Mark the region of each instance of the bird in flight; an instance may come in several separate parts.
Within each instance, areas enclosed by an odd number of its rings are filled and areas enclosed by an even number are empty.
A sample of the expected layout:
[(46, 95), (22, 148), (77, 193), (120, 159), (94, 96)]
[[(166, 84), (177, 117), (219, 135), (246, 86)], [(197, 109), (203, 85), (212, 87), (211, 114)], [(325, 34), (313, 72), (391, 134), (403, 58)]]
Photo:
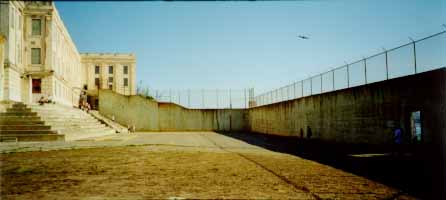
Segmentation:
[(309, 39), (309, 37), (302, 35), (297, 36), (302, 39)]

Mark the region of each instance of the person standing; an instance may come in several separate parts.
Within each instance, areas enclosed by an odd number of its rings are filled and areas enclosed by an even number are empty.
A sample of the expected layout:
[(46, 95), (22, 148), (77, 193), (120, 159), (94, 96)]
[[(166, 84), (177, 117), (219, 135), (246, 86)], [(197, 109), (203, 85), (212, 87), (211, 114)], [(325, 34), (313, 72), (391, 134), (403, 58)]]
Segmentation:
[(393, 148), (393, 155), (400, 155), (401, 153), (401, 146), (403, 142), (403, 133), (402, 129), (398, 126), (397, 126), (394, 131), (393, 138), (394, 147)]
[(310, 140), (312, 136), (312, 131), (310, 127), (308, 125), (307, 128), (307, 139)]

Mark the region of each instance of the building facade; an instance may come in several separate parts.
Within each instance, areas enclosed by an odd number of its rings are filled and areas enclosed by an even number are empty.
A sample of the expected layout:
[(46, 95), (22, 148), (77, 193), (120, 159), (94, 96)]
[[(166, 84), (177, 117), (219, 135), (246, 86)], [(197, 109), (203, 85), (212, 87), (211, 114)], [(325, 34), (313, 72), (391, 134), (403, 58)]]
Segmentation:
[(136, 95), (136, 83), (135, 79), (136, 73), (135, 69), (136, 59), (134, 54), (101, 53), (83, 53), (81, 54), (83, 69), (83, 78), (84, 88), (88, 94), (97, 96), (98, 92), (98, 89), (109, 89), (117, 93), (127, 95)]
[[(12, 101), (28, 103), (33, 103), (43, 96), (50, 96), (58, 103), (68, 105), (77, 105), (79, 101), (79, 95), (86, 84), (88, 90), (94, 87), (89, 87), (89, 75), (81, 56), (71, 38), (52, 1), (0, 1), (0, 36), (4, 37), (4, 42), (0, 64), (2, 63), (0, 73), (0, 101)], [(128, 63), (128, 70), (134, 74), (127, 74), (129, 88), (119, 88), (123, 78), (115, 76), (116, 81), (113, 86), (117, 87), (114, 91), (124, 94), (134, 94), (125, 90), (133, 87), (135, 76), (134, 71), (136, 62), (133, 54), (133, 60), (119, 54), (98, 54), (103, 56), (104, 65), (112, 65), (121, 67)], [(90, 56), (86, 56), (87, 62), (91, 61)]]
[(81, 53), (82, 67), (82, 76), (83, 88), (87, 93), (89, 97), (89, 101), (93, 108), (97, 108), (98, 101), (99, 89), (108, 89), (120, 94), (127, 95), (136, 95), (136, 58), (134, 54), (103, 53)]

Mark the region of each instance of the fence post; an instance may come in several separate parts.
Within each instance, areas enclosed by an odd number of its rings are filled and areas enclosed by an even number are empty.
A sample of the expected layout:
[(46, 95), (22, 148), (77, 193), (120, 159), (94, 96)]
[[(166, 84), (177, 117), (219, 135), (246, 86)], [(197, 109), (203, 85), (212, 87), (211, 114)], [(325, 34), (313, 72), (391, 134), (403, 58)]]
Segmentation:
[(172, 98), (171, 89), (169, 89), (169, 102), (172, 103)]
[(366, 58), (364, 58), (364, 72), (365, 80), (365, 84), (367, 84), (367, 69)]
[(414, 74), (418, 73), (417, 72), (417, 66), (416, 51), (416, 42), (412, 40), (413, 42), (413, 47), (414, 61)]
[(231, 89), (229, 89), (230, 103), (230, 109), (232, 109), (232, 100)]
[(386, 80), (390, 79), (389, 78), (388, 65), (388, 51), (387, 50), (383, 48), (384, 49), (385, 57), (386, 72)]
[(191, 108), (190, 101), (190, 89), (188, 89), (188, 108)]
[(312, 85), (313, 87), (312, 82), (312, 77), (310, 77), (310, 96), (313, 94), (312, 89), (313, 88)]
[(296, 91), (296, 82), (294, 82), (293, 85), (293, 99), (297, 98)]
[(332, 91), (336, 90), (335, 89), (335, 70), (332, 70), (332, 85), (333, 83), (332, 87)]
[(322, 79), (322, 74), (320, 74), (321, 84), (321, 88), (320, 93), (324, 92), (323, 91), (323, 86), (322, 88), (323, 84), (323, 79), (322, 81), (323, 77)]
[(202, 89), (202, 108), (206, 107), (204, 105), (204, 89)]
[(301, 97), (305, 96), (303, 94), (304, 87), (303, 84), (303, 80), (301, 80)]
[(246, 88), (244, 88), (244, 104), (245, 110), (247, 108), (246, 97)]
[(347, 88), (351, 87), (350, 86), (349, 79), (349, 64), (346, 65), (347, 69)]
[(219, 102), (218, 93), (218, 89), (216, 89), (216, 107), (219, 108)]

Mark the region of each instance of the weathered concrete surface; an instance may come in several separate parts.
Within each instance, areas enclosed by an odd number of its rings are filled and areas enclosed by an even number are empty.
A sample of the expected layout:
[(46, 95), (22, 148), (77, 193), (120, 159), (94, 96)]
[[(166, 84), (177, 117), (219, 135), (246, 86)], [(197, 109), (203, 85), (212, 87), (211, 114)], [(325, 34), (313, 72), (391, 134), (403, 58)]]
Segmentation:
[(248, 116), (248, 110), (242, 109), (188, 109), (172, 103), (161, 103), (143, 98), (139, 96), (125, 96), (106, 90), (101, 90), (99, 94), (99, 113), (107, 117), (114, 118), (119, 123), (126, 126), (130, 126), (134, 125), (137, 131), (209, 131), (213, 130), (220, 131), (239, 131), (246, 130), (248, 126), (247, 120)]
[(188, 109), (172, 103), (158, 103), (159, 125), (159, 129), (162, 131), (208, 131), (212, 130), (225, 131), (244, 131), (247, 126), (246, 122), (248, 111), (243, 109)]
[(445, 79), (445, 68), (442, 69), (395, 79), (342, 90), (273, 104), (250, 109), (250, 125), (251, 131), (270, 134), (289, 136), (300, 136), (300, 128), (306, 137), (308, 125), (312, 129), (313, 138), (330, 141), (350, 143), (369, 143), (376, 144), (391, 143), (393, 136), (392, 131), (395, 125), (400, 125), (408, 134), (410, 130), (410, 113), (419, 109), (422, 113), (422, 126), (424, 134), (423, 139), (425, 143), (439, 142), (441, 133), (445, 133), (445, 89), (444, 85)]
[(119, 123), (125, 126), (135, 126), (136, 130), (155, 131), (159, 131), (158, 120), (158, 103), (152, 100), (146, 99), (140, 96), (126, 96), (114, 93), (108, 90), (99, 90), (99, 113), (102, 115), (114, 120)]

